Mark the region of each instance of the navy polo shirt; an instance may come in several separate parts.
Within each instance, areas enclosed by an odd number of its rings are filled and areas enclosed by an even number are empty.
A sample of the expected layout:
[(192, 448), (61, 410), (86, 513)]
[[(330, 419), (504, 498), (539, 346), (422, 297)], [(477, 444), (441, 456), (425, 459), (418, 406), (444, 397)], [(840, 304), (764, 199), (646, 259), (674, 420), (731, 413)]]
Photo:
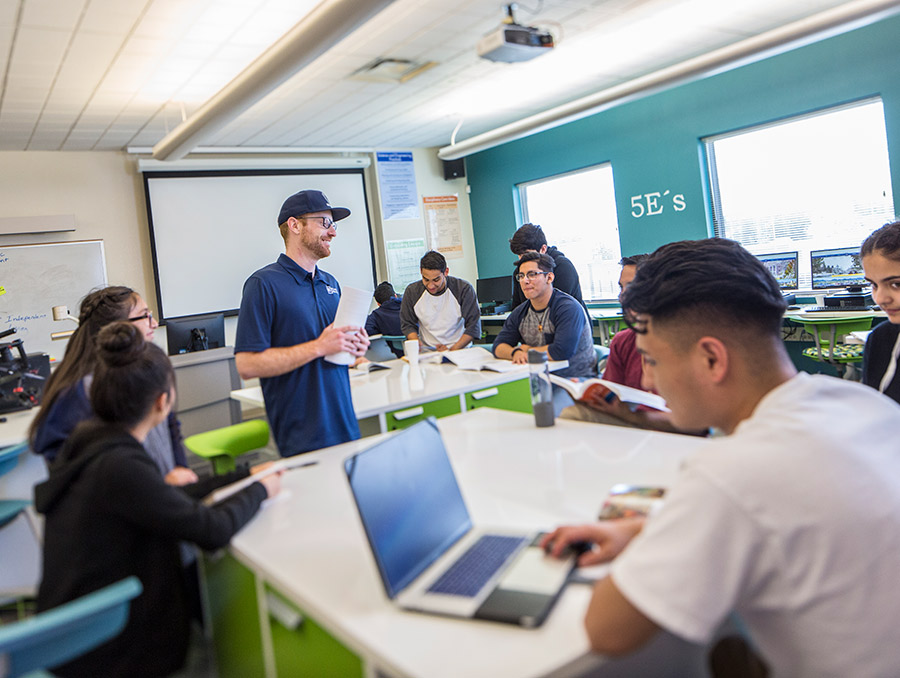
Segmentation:
[[(282, 253), (276, 262), (257, 271), (245, 282), (236, 332), (235, 352), (260, 352), (273, 347), (286, 347), (314, 340), (334, 320), (340, 296), (340, 288), (335, 278), (317, 267), (312, 274)], [(318, 358), (301, 367), (279, 376), (260, 378), (267, 414), (280, 454), (289, 456), (357, 439), (360, 435), (351, 397), (348, 368)]]

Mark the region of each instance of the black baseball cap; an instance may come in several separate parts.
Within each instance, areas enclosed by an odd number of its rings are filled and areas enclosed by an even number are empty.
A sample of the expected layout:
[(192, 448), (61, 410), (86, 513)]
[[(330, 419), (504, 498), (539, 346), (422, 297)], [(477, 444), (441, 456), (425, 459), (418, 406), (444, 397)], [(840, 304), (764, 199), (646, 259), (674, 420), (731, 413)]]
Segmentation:
[(332, 217), (335, 222), (348, 217), (351, 213), (349, 209), (342, 207), (332, 207), (324, 193), (317, 190), (303, 190), (287, 198), (284, 202), (280, 210), (277, 224), (280, 225), (285, 222), (291, 217), (300, 217), (306, 214), (328, 210), (332, 211)]

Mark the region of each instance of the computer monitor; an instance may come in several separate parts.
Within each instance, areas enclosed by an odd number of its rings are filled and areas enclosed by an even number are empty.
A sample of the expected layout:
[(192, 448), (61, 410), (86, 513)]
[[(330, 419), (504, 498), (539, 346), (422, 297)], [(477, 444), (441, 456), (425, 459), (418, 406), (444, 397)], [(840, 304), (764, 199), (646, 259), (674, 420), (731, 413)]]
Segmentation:
[(859, 292), (867, 283), (862, 266), (858, 247), (850, 247), (834, 249), (811, 251), (812, 288), (815, 290), (846, 287)]
[(175, 319), (167, 319), (166, 324), (168, 355), (172, 355), (216, 348), (225, 347), (224, 313), (206, 315), (188, 316)]
[(799, 276), (798, 265), (798, 251), (781, 253), (756, 255), (757, 257), (772, 274), (778, 283), (781, 290), (794, 290), (798, 289)]
[(503, 304), (511, 302), (513, 297), (512, 288), (512, 275), (478, 279), (476, 283), (476, 291), (479, 303), (483, 304), (488, 303)]

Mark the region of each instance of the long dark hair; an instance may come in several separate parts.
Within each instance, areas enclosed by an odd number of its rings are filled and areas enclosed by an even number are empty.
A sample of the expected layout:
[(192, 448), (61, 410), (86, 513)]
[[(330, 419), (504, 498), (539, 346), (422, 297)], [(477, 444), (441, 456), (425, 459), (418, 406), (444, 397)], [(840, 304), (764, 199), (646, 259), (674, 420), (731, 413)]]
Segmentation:
[(97, 363), (96, 346), (96, 338), (103, 327), (113, 322), (126, 319), (138, 298), (137, 294), (130, 288), (122, 286), (111, 286), (90, 292), (81, 302), (79, 314), (79, 327), (69, 339), (64, 357), (47, 382), (42, 398), (42, 405), (29, 430), (29, 442), (33, 446), (36, 434), (61, 393), (93, 371)]
[(174, 371), (167, 356), (158, 346), (146, 340), (141, 330), (128, 321), (109, 324), (101, 330), (97, 338), (96, 347), (97, 360), (90, 392), (91, 405), (96, 415), (103, 421), (129, 427), (136, 425), (149, 413), (154, 402), (161, 394), (170, 392), (174, 386)]

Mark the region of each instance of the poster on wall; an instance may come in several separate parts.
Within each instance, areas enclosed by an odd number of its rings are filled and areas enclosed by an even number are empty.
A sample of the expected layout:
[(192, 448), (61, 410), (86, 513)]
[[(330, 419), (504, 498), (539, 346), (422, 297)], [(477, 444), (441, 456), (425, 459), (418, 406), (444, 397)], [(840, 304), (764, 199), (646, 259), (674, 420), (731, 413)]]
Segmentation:
[(461, 258), (463, 254), (461, 227), (458, 205), (458, 198), (455, 194), (445, 196), (423, 196), (426, 228), (429, 248), (438, 251), (447, 258)]
[(419, 263), (426, 250), (424, 238), (394, 240), (385, 242), (390, 280), (397, 294), (402, 294), (409, 284), (421, 279)]
[(382, 216), (383, 220), (419, 219), (418, 200), (414, 169), (413, 156), (411, 152), (377, 152), (377, 169), (381, 200)]

